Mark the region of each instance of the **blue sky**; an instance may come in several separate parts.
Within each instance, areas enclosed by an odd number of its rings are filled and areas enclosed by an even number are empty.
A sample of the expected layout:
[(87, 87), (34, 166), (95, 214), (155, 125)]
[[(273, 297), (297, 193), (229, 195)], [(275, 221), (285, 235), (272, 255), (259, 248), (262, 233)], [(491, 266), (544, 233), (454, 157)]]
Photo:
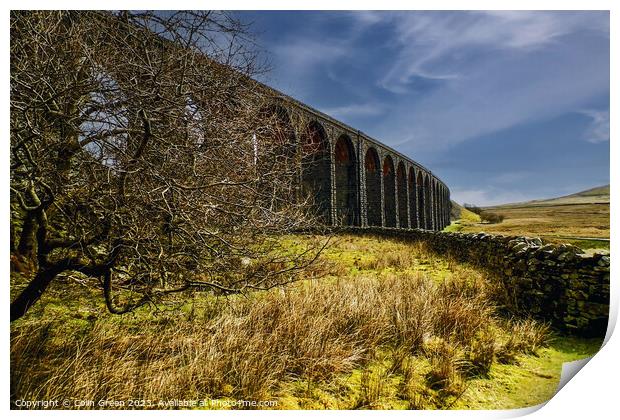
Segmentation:
[(273, 69), (260, 80), (366, 133), (404, 153), (428, 167), (448, 184), (455, 201), (487, 205), (558, 196), (609, 183), (609, 12), (433, 12), (411, 11), (389, 12), (298, 12), (235, 12), (244, 21), (248, 21)]

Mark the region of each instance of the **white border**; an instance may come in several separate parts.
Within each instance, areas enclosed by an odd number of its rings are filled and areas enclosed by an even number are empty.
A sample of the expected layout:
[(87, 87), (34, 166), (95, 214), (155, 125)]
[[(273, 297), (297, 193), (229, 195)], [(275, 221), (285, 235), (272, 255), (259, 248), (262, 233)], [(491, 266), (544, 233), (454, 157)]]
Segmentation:
[[(328, 10), (385, 10), (389, 9), (452, 10), (611, 10), (611, 92), (618, 92), (617, 75), (619, 70), (618, 61), (617, 29), (619, 24), (617, 1), (605, 0), (576, 1), (572, 0), (557, 1), (545, 0), (497, 1), (484, 0), (468, 1), (406, 1), (384, 0), (380, 2), (364, 0), (348, 0), (339, 2), (320, 0), (298, 2), (267, 0), (256, 2), (239, 0), (217, 1), (136, 1), (132, 0), (88, 1), (39, 1), (24, 0), (4, 2), (0, 11), (2, 18), (2, 44), (5, 60), (1, 70), (4, 82), (1, 87), (4, 109), (2, 115), (3, 151), (0, 155), (6, 178), (2, 184), (2, 213), (4, 222), (1, 227), (4, 240), (1, 245), (5, 256), (9, 255), (8, 246), (9, 195), (8, 191), (9, 167), (8, 153), (9, 111), (9, 9), (177, 9), (276, 10), (280, 9), (293, 10), (321, 9)], [(543, 407), (531, 414), (532, 419), (571, 417), (609, 418), (612, 413), (617, 413), (617, 384), (619, 369), (618, 355), (620, 347), (617, 337), (611, 336), (602, 350), (562, 390)], [(120, 412), (110, 413), (104, 412), (88, 413), (89, 416), (101, 417), (111, 415), (123, 417), (133, 416), (163, 418), (182, 416), (197, 416), (213, 418), (236, 418), (245, 417), (270, 418), (275, 417), (319, 416), (323, 418), (338, 418), (352, 413), (319, 411), (306, 412), (290, 411), (277, 412), (269, 411), (245, 412), (184, 412)], [(482, 418), (499, 418), (514, 417), (530, 413), (533, 409), (497, 411), (407, 412), (392, 411), (385, 413), (362, 411), (353, 413), (356, 417), (377, 418), (385, 415), (396, 418), (424, 417), (459, 418), (463, 416)], [(9, 412), (9, 333), (8, 304), (5, 308), (5, 319), (2, 323), (2, 348), (3, 374), (1, 384), (4, 397), (3, 406)], [(618, 194), (618, 147), (612, 141), (610, 145), (611, 167), (611, 237), (615, 239), (617, 230), (616, 198)], [(61, 411), (45, 412), (27, 412), (11, 411), (10, 415), (20, 419), (43, 416), (54, 418), (81, 418), (86, 413)], [(610, 320), (614, 325), (618, 312), (618, 294), (617, 263), (612, 257), (612, 302)], [(615, 98), (612, 94), (610, 105), (611, 138), (617, 138), (618, 128), (614, 121), (620, 121)], [(8, 258), (1, 258), (0, 263), (6, 278), (2, 292), (3, 302), (8, 303), (8, 277), (9, 269)]]

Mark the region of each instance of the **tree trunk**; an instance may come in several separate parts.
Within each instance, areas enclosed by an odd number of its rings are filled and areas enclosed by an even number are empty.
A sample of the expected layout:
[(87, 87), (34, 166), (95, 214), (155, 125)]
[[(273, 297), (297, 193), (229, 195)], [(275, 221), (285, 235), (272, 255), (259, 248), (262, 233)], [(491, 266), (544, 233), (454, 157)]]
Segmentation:
[(34, 263), (35, 260), (35, 236), (34, 234), (37, 228), (36, 223), (36, 217), (32, 214), (29, 213), (25, 218), (23, 224), (21, 232), (17, 249), (18, 254), (24, 259)]
[(60, 272), (64, 271), (64, 267), (52, 266), (52, 267), (39, 271), (28, 285), (10, 305), (10, 321), (12, 322), (20, 318), (36, 303), (52, 281)]

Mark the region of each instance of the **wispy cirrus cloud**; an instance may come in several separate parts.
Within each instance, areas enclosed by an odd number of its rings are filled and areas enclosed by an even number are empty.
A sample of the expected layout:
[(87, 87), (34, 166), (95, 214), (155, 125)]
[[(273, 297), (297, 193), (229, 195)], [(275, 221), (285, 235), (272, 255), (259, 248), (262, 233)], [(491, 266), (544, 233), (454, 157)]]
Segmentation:
[(591, 122), (584, 134), (585, 140), (591, 143), (599, 143), (609, 141), (610, 137), (610, 131), (609, 110), (583, 110), (581, 113), (591, 118)]
[[(308, 82), (314, 80), (318, 67), (327, 66), (336, 61), (345, 58), (349, 53), (347, 46), (342, 43), (325, 43), (318, 39), (311, 39), (303, 37), (294, 37), (283, 43), (274, 45), (270, 49), (270, 57), (273, 61), (273, 65), (276, 69), (275, 80), (268, 79), (262, 80), (270, 84), (275, 84), (287, 93), (295, 95), (303, 95), (308, 86)], [(268, 77), (273, 78), (275, 74), (271, 73)]]
[(278, 61), (286, 64), (286, 69), (294, 72), (301, 69), (305, 72), (312, 71), (314, 67), (323, 63), (328, 63), (346, 56), (348, 53), (346, 45), (340, 45), (332, 43), (327, 44), (316, 40), (301, 38), (293, 39), (286, 43), (275, 47), (272, 53), (277, 57)]
[(367, 116), (377, 116), (382, 114), (385, 112), (385, 108), (382, 104), (370, 103), (364, 103), (362, 104), (353, 104), (329, 108), (324, 108), (323, 111), (328, 114), (337, 118), (341, 118)]
[[(377, 135), (396, 143), (407, 137), (411, 138), (411, 147), (439, 150), (469, 139), (518, 125), (578, 110), (595, 98), (609, 91), (609, 52), (608, 13), (532, 12), (513, 12), (473, 13), (457, 14), (431, 13), (394, 18), (400, 46), (395, 62), (378, 83), (384, 88), (397, 94), (392, 118), (379, 127)], [(420, 78), (443, 79), (438, 88), (423, 96), (413, 94)]]
[(467, 65), (463, 66), (464, 57), (472, 53), (495, 52), (502, 50), (518, 50), (529, 51), (546, 46), (561, 37), (584, 28), (595, 28), (608, 33), (609, 27), (593, 21), (590, 15), (546, 12), (511, 11), (491, 12), (477, 11), (456, 13), (436, 12), (405, 13), (389, 14), (384, 17), (394, 25), (399, 52), (394, 65), (379, 82), (381, 86), (398, 93), (406, 93), (409, 80), (414, 77), (421, 77), (439, 79), (454, 79), (471, 70)]

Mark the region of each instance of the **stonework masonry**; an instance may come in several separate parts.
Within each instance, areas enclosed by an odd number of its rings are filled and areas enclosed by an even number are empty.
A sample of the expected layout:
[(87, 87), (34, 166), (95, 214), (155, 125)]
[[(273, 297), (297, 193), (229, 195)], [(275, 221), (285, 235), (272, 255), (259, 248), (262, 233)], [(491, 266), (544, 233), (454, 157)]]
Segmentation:
[(545, 244), (538, 238), (493, 235), (482, 233), (474, 234), (450, 233), (416, 229), (350, 228), (345, 231), (357, 234), (368, 234), (408, 241), (424, 241), (433, 252), (481, 267), (503, 285), (514, 303), (514, 310), (550, 322), (556, 329), (584, 337), (603, 337), (606, 331), (609, 311), (610, 257), (602, 254), (586, 255), (580, 248), (565, 244)]
[(375, 226), (408, 229), (414, 227), (430, 230), (440, 230), (449, 224), (450, 204), (450, 191), (446, 184), (426, 167), (375, 139), (311, 107), (268, 87), (263, 86), (272, 96), (273, 105), (267, 108), (277, 115), (284, 132), (290, 134), (289, 141), (299, 146), (313, 144), (317, 151), (315, 156), (307, 158), (302, 171), (302, 190), (310, 195), (319, 214), (324, 215), (324, 224), (334, 226)]

